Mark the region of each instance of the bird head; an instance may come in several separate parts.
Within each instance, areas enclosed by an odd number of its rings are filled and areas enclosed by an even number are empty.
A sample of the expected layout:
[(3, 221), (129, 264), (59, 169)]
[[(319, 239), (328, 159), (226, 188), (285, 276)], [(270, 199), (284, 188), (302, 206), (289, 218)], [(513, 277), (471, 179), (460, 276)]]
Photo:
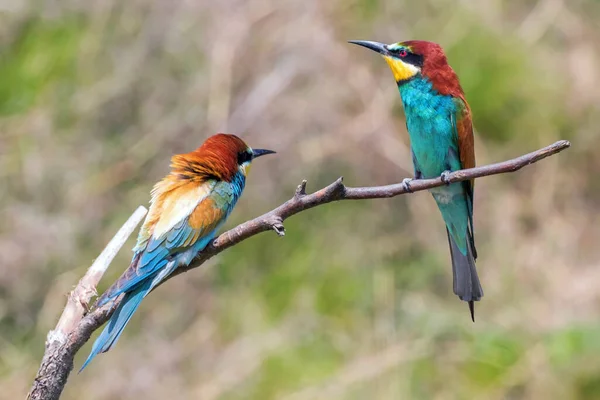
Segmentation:
[(237, 165), (240, 172), (245, 176), (247, 175), (250, 169), (251, 163), (253, 160), (264, 155), (270, 154), (274, 154), (276, 151), (265, 149), (254, 149), (244, 144), (245, 148), (238, 149), (237, 158)]
[(227, 181), (231, 181), (235, 175), (239, 172), (245, 177), (249, 171), (251, 163), (254, 159), (267, 154), (273, 154), (275, 151), (264, 149), (253, 149), (237, 136), (230, 134), (219, 133), (210, 137), (197, 149), (191, 153), (175, 156), (172, 162), (173, 168), (173, 172), (183, 179), (189, 179), (198, 178), (202, 179), (211, 178)]
[(391, 69), (397, 83), (401, 84), (410, 80), (417, 75), (421, 75), (428, 76), (435, 73), (437, 70), (449, 68), (446, 57), (440, 45), (432, 42), (416, 40), (387, 44), (370, 41), (350, 41), (349, 43), (356, 44), (368, 48), (381, 54)]

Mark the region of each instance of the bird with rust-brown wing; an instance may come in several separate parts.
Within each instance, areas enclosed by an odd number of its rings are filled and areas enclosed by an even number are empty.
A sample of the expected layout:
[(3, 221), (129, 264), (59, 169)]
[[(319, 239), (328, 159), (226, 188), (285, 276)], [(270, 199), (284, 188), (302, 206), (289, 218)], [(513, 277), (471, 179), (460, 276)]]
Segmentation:
[[(471, 112), (456, 74), (450, 66), (440, 45), (431, 42), (414, 40), (387, 45), (368, 41), (350, 41), (355, 44), (371, 49), (381, 54), (393, 72), (403, 103), (410, 140), (416, 179), (437, 177), (441, 175), (444, 180), (448, 172), (475, 167), (475, 160)], [(474, 322), (474, 302), (482, 298), (483, 292), (475, 266), (476, 253), (473, 231), (473, 181), (463, 181), (432, 189), (431, 192), (440, 210), (446, 225), (452, 260), (454, 292), (460, 299), (469, 303), (471, 317)], [(410, 179), (404, 181), (406, 189), (410, 191)]]

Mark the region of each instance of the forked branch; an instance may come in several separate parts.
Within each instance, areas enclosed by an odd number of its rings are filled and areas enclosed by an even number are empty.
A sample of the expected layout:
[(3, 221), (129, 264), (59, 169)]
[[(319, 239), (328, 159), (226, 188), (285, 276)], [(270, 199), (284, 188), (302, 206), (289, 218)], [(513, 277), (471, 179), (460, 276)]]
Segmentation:
[[(97, 284), (112, 259), (102, 257), (101, 268), (95, 263), (73, 291), (56, 329), (50, 332), (46, 345), (46, 350), (39, 370), (27, 399), (58, 399), (66, 383), (69, 374), (73, 367), (73, 360), (76, 353), (89, 339), (92, 333), (108, 320), (120, 299), (92, 311), (83, 316)], [(361, 200), (393, 197), (409, 193), (402, 183), (383, 186), (354, 188), (345, 186), (340, 178), (330, 185), (311, 194), (306, 194), (306, 180), (299, 185), (292, 198), (273, 210), (254, 219), (246, 222), (220, 235), (198, 255), (196, 259), (187, 267), (181, 267), (165, 280), (170, 279), (179, 274), (198, 267), (215, 255), (250, 237), (266, 231), (273, 230), (282, 237), (285, 233), (283, 221), (298, 213), (327, 203), (344, 200)], [(441, 177), (431, 179), (415, 180), (410, 183), (410, 192), (421, 191), (451, 183), (492, 175), (516, 171), (528, 165), (560, 152), (571, 146), (568, 141), (562, 140), (544, 148), (508, 161), (452, 172), (445, 176), (445, 183)], [(146, 211), (138, 209), (117, 235), (120, 239), (114, 241), (120, 243), (119, 248), (143, 217)], [(122, 231), (126, 232), (127, 237), (119, 236)], [(114, 247), (109, 251), (116, 254)], [(103, 254), (111, 247), (112, 241)]]

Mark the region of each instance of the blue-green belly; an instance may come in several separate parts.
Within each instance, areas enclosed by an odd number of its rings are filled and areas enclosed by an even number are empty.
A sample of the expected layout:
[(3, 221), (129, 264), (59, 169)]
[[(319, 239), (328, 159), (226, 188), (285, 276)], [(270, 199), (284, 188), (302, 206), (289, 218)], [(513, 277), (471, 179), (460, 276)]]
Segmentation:
[(431, 83), (422, 78), (417, 78), (399, 87), (405, 111), (408, 131), (415, 160), (415, 169), (421, 172), (424, 178), (432, 178), (438, 176), (444, 171), (449, 169), (453, 170), (460, 169), (460, 160), (456, 157), (458, 153), (457, 144), (457, 137), (455, 132), (454, 119), (456, 112), (456, 105), (452, 97), (440, 95), (432, 87)]
[[(423, 78), (417, 78), (399, 87), (404, 106), (413, 157), (415, 172), (419, 171), (423, 178), (432, 178), (440, 176), (445, 170), (460, 170), (461, 166), (458, 149), (458, 138), (456, 132), (454, 119), (457, 111), (456, 103), (451, 96), (440, 95), (432, 86), (430, 82)], [(430, 190), (438, 205), (450, 233), (462, 253), (466, 255), (467, 249), (466, 236), (469, 211), (465, 192), (462, 183), (455, 183), (450, 185), (438, 187)]]

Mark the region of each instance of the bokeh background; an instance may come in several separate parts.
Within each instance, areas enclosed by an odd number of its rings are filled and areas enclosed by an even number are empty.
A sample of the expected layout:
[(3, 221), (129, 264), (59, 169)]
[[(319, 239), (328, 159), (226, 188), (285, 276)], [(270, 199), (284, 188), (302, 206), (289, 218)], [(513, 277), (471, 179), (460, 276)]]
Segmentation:
[[(393, 199), (330, 204), (288, 219), (285, 239), (267, 232), (230, 249), (201, 268), (173, 279), (146, 299), (114, 350), (98, 358), (84, 373), (71, 375), (63, 399), (503, 399), (599, 399), (600, 395), (600, 159), (597, 154), (600, 143), (600, 2), (591, 0), (331, 0), (216, 0), (92, 0), (34, 1), (0, 0), (0, 399), (23, 398), (42, 357), (46, 333), (55, 325), (69, 291), (136, 206), (147, 203), (152, 184), (167, 173), (170, 155), (195, 149), (209, 135), (220, 130), (241, 135), (251, 146), (277, 149), (278, 156), (261, 158), (253, 168), (247, 188), (227, 227), (264, 213), (289, 198), (304, 177), (312, 191), (343, 175), (347, 184), (355, 186), (395, 183), (412, 173), (402, 107), (388, 66), (372, 52), (346, 43), (349, 38), (392, 42), (416, 38), (441, 42), (460, 78), (473, 111), (479, 165), (510, 158), (562, 139), (572, 140), (573, 148), (514, 174), (477, 180), (475, 218), (479, 268), (486, 295), (478, 305), (476, 324), (470, 322), (467, 307), (452, 294), (450, 260), (443, 224), (431, 196), (424, 192)], [(129, 265), (133, 236), (102, 281), (102, 291)], [(75, 359), (77, 369), (91, 348), (90, 342)]]

